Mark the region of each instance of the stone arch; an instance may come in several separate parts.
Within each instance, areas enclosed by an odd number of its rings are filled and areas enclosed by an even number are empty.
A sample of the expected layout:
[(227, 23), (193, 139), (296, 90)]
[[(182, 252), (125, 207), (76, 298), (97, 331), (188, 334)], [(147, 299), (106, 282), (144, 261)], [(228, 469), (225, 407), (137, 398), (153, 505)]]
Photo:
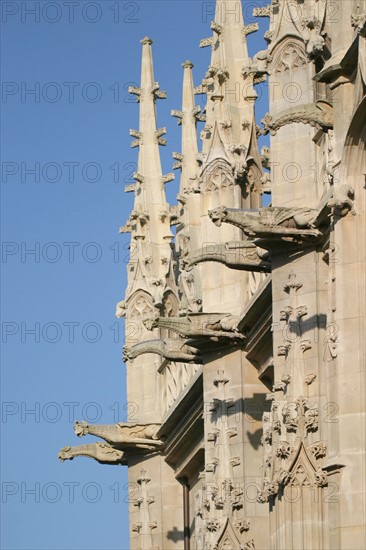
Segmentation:
[(143, 324), (143, 320), (155, 317), (155, 311), (152, 298), (146, 291), (139, 290), (129, 299), (126, 305), (126, 318), (125, 327), (126, 345), (130, 346), (140, 342), (144, 337), (146, 330)]
[(244, 548), (248, 549), (255, 548), (254, 542), (252, 540), (245, 543), (242, 542), (239, 537), (237, 531), (234, 527), (230, 519), (228, 518), (221, 529), (215, 548), (218, 550), (240, 550)]
[(274, 55), (271, 68), (272, 74), (279, 76), (283, 74), (290, 73), (290, 74), (294, 71), (302, 69), (308, 65), (304, 44), (298, 39), (292, 36), (290, 37), (286, 37), (280, 45)]
[[(323, 488), (327, 485), (327, 473), (319, 467), (317, 468), (305, 445), (301, 441), (289, 468), (280, 472), (282, 478), (279, 485), (278, 493), (270, 498), (270, 513), (274, 515), (274, 526), (279, 517), (286, 517), (285, 531), (291, 532), (290, 524), (296, 522), (297, 534), (303, 542), (302, 548), (316, 549), (320, 547), (319, 541), (322, 537), (322, 527), (325, 521), (323, 504), (324, 500)], [(272, 536), (280, 547), (284, 545), (283, 534), (275, 526)]]
[(127, 314), (130, 319), (137, 319), (142, 320), (149, 317), (150, 315), (154, 314), (154, 307), (153, 303), (152, 298), (147, 292), (140, 290), (135, 293), (129, 300), (127, 304)]
[(310, 68), (304, 42), (301, 38), (292, 35), (288, 35), (274, 48), (273, 59), (271, 66), (271, 70), (273, 86), (272, 117), (284, 110), (308, 103), (312, 103), (314, 99), (314, 91), (308, 86), (309, 78), (313, 74), (314, 68)]

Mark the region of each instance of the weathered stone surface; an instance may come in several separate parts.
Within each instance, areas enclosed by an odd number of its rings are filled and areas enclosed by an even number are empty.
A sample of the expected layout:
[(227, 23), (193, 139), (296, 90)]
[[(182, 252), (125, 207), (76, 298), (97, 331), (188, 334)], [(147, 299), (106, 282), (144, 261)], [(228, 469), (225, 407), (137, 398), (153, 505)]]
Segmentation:
[[(365, 441), (366, 211), (365, 175), (366, 157), (366, 33), (365, 28), (366, 0), (275, 0), (254, 10), (255, 17), (266, 17), (269, 27), (265, 35), (268, 47), (249, 58), (246, 44), (258, 24), (245, 25), (241, 1), (217, 0), (211, 36), (199, 45), (211, 47), (210, 63), (200, 87), (193, 88), (193, 63), (183, 63), (183, 108), (171, 111), (183, 131), (181, 153), (172, 153), (181, 174), (177, 205), (168, 206), (163, 185), (172, 177), (162, 173), (158, 148), (165, 143), (165, 128), (157, 129), (156, 102), (166, 96), (154, 79), (150, 38), (143, 39), (141, 85), (130, 88), (140, 107), (140, 129), (130, 131), (139, 155), (134, 185), (125, 190), (135, 192), (131, 215), (122, 231), (131, 234), (131, 256), (125, 300), (118, 302), (116, 316), (125, 318), (126, 336), (125, 354), (130, 422), (99, 426), (76, 421), (75, 434), (100, 436), (105, 442), (61, 449), (61, 461), (87, 455), (103, 463), (128, 464), (130, 482), (137, 492), (130, 505), (131, 550), (149, 550), (196, 550), (282, 549), (291, 550), (360, 550), (365, 548), (365, 496), (361, 486), (366, 466)], [(261, 130), (255, 119), (256, 84), (268, 80), (269, 106)], [(195, 105), (194, 93), (208, 96), (204, 110)], [(197, 144), (197, 121), (203, 122), (201, 150)], [(257, 138), (265, 133), (269, 140), (259, 153)], [(262, 204), (262, 194), (271, 192), (271, 206)], [(175, 241), (169, 227), (176, 225)]]

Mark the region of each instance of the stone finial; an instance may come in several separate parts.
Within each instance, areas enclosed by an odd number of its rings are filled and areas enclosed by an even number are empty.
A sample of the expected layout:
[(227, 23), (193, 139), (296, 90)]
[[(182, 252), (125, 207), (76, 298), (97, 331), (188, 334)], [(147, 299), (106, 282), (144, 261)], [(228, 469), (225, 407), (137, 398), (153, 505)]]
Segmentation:
[(145, 44), (151, 45), (153, 44), (153, 40), (147, 36), (143, 38), (140, 42), (142, 45), (147, 45)]
[(184, 69), (189, 68), (191, 69), (194, 68), (194, 64), (191, 61), (187, 60), (182, 64), (182, 66)]

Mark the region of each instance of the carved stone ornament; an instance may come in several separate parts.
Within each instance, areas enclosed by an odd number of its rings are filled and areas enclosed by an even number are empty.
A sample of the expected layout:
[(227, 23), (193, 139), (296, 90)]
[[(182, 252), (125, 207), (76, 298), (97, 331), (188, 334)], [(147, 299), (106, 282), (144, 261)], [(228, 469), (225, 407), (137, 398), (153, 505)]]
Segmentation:
[(72, 460), (76, 457), (83, 456), (97, 460), (100, 464), (122, 464), (123, 462), (124, 452), (107, 443), (102, 443), (98, 442), (98, 443), (75, 446), (67, 446), (62, 448), (57, 457), (63, 462), (66, 460)]
[(227, 81), (229, 77), (229, 73), (227, 69), (217, 66), (210, 65), (205, 75), (205, 79), (211, 81), (217, 80), (218, 84), (221, 86)]
[(249, 57), (249, 64), (244, 66), (242, 70), (243, 77), (249, 76), (247, 75), (254, 74), (254, 83), (259, 83), (255, 81), (261, 77), (265, 76), (270, 73), (269, 69), (269, 65), (272, 60), (272, 56), (268, 52), (267, 50), (258, 51), (253, 58), (252, 62)]
[(254, 539), (251, 539), (243, 542), (241, 538), (243, 533), (246, 529), (240, 532), (237, 526), (240, 522), (240, 525), (245, 524), (245, 520), (234, 522), (229, 518), (226, 518), (221, 521), (217, 519), (210, 519), (206, 521), (206, 528), (210, 532), (209, 536), (211, 541), (207, 546), (208, 549), (215, 550), (244, 550), (255, 549)]
[[(240, 144), (232, 144), (227, 146), (226, 150), (230, 159), (230, 160), (234, 181), (240, 181), (244, 176), (247, 172), (248, 167), (247, 162), (247, 148), (245, 145), (238, 143)], [(229, 129), (231, 126), (231, 122), (226, 122), (226, 129)]]
[(126, 313), (126, 305), (125, 301), (121, 300), (123, 301), (119, 301), (116, 306), (116, 314), (115, 314), (117, 318), (121, 318), (125, 317)]
[(317, 441), (311, 445), (310, 450), (313, 455), (316, 459), (324, 458), (326, 456), (327, 452), (327, 445), (322, 441)]
[(152, 301), (151, 296), (146, 293), (139, 292), (132, 297), (127, 306), (128, 312), (128, 316), (130, 320), (142, 321), (144, 319), (150, 316), (154, 313), (154, 307)]
[(164, 328), (169, 329), (177, 333), (184, 338), (197, 338), (197, 339), (210, 337), (215, 338), (224, 338), (242, 340), (245, 336), (238, 328), (239, 318), (230, 314), (210, 313), (193, 313), (183, 317), (174, 317), (168, 318), (160, 317), (156, 319), (149, 319), (144, 321), (144, 324), (149, 331), (155, 328)]
[(316, 485), (320, 486), (318, 487), (323, 487), (327, 486), (328, 482), (327, 479), (327, 475), (325, 471), (324, 471), (320, 468), (319, 467), (315, 473), (315, 477)]
[(307, 69), (308, 64), (308, 60), (304, 49), (303, 44), (293, 41), (288, 42), (286, 41), (282, 48), (278, 49), (274, 57), (271, 69), (272, 73), (279, 77), (285, 74), (292, 74), (295, 79), (295, 72)]
[(202, 363), (202, 358), (198, 349), (188, 344), (189, 341), (177, 338), (166, 339), (146, 340), (129, 348), (125, 346), (123, 360), (132, 362), (140, 355), (151, 353), (160, 355), (165, 359), (177, 362), (183, 362)]
[(206, 523), (206, 529), (211, 532), (217, 532), (219, 529), (220, 525), (220, 521), (213, 519), (211, 520), (207, 520)]
[(154, 496), (149, 492), (149, 484), (151, 480), (146, 471), (142, 469), (139, 476), (136, 481), (138, 485), (138, 496), (134, 501), (134, 505), (139, 509), (139, 521), (132, 525), (132, 530), (138, 533), (139, 539), (138, 547), (141, 548), (154, 550), (152, 536), (152, 530), (157, 528), (158, 524), (156, 520), (151, 519), (151, 505), (154, 504), (155, 500)]
[(247, 519), (240, 519), (242, 520), (237, 520), (234, 525), (239, 532), (240, 533), (246, 532), (249, 530), (251, 522)]
[(291, 375), (287, 374), (286, 374), (282, 376), (281, 379), (282, 382), (287, 385), (290, 384), (291, 380)]
[(303, 30), (302, 34), (306, 45), (306, 52), (310, 60), (314, 60), (323, 52), (325, 44), (325, 39), (326, 33), (322, 29), (323, 23), (315, 16), (310, 17), (306, 17), (302, 19), (301, 24)]
[(272, 243), (280, 242), (301, 243), (309, 241), (310, 243), (315, 242), (322, 237), (322, 232), (318, 229), (312, 226), (312, 222), (318, 217), (318, 210), (307, 208), (264, 207), (259, 209), (234, 209), (223, 206), (208, 212), (211, 219), (219, 228), (223, 222), (231, 224), (240, 228), (248, 238), (260, 243), (265, 249)]
[(232, 269), (236, 269), (241, 270), (257, 272), (270, 272), (271, 268), (268, 252), (259, 248), (251, 242), (241, 241), (232, 241), (220, 244), (208, 244), (188, 256), (187, 260), (189, 269), (200, 263), (209, 261), (221, 263)]
[(304, 380), (306, 385), (311, 385), (316, 378), (316, 375), (314, 373), (310, 373), (312, 374), (307, 375)]
[(75, 434), (80, 437), (84, 436), (88, 434), (102, 438), (110, 444), (119, 448), (127, 452), (132, 452), (136, 449), (156, 450), (162, 447), (163, 443), (157, 438), (156, 433), (160, 427), (160, 424), (138, 424), (118, 423), (110, 425), (106, 425), (90, 424), (84, 421), (75, 421), (74, 426)]
[(199, 45), (200, 48), (211, 47), (213, 46), (214, 42), (214, 41), (213, 37), (209, 37), (207, 38), (201, 39)]
[(320, 487), (325, 487), (327, 483), (327, 477), (319, 462), (326, 456), (327, 449), (325, 443), (321, 441), (309, 442), (310, 435), (318, 429), (318, 414), (317, 407), (310, 404), (307, 398), (301, 396), (292, 403), (284, 401), (273, 401), (270, 413), (263, 413), (264, 434), (261, 441), (264, 449), (263, 472), (263, 484), (257, 498), (259, 502), (267, 502), (271, 497), (275, 497), (281, 486)]
[(243, 32), (244, 38), (248, 35), (258, 31), (259, 30), (259, 26), (257, 22), (247, 25), (243, 28)]
[(125, 225), (121, 227), (119, 232), (122, 233), (134, 232), (134, 239), (145, 239), (146, 235), (145, 227), (148, 222), (150, 218), (149, 213), (144, 211), (133, 210), (131, 213), (129, 218)]
[(290, 456), (292, 451), (291, 446), (288, 442), (284, 441), (280, 441), (276, 450), (276, 454), (279, 458), (286, 459)]
[(351, 15), (351, 24), (353, 28), (357, 31), (357, 33), (364, 37), (366, 36), (366, 11), (364, 11), (364, 12)]
[(234, 179), (232, 169), (228, 162), (220, 160), (217, 160), (205, 168), (200, 177), (200, 184), (202, 192), (214, 191), (220, 189), (224, 189), (234, 185)]
[(340, 217), (346, 216), (349, 211), (352, 215), (356, 214), (354, 206), (354, 190), (351, 185), (345, 184), (339, 184), (334, 186), (333, 193), (331, 199), (327, 202), (328, 206), (332, 209), (334, 213)]
[(261, 163), (263, 167), (269, 170), (270, 168), (271, 152), (269, 147), (263, 146), (261, 150), (260, 159), (261, 157)]
[(266, 5), (268, 6), (258, 7), (253, 9), (253, 17), (270, 17), (272, 13), (272, 8), (271, 4)]

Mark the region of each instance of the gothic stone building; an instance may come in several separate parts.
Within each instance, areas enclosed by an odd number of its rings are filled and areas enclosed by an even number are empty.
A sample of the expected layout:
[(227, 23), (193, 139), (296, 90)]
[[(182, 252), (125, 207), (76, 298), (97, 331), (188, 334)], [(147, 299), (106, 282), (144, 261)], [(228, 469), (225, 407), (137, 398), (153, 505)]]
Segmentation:
[[(366, 0), (273, 0), (268, 6), (254, 9), (254, 16), (268, 18), (267, 48), (250, 59), (247, 48), (248, 35), (258, 29), (257, 23), (244, 25), (241, 1), (217, 0), (211, 36), (201, 41), (201, 47), (211, 47), (211, 61), (203, 82), (194, 89), (191, 62), (184, 63), (182, 109), (172, 112), (183, 129), (181, 152), (172, 153), (181, 179), (176, 205), (168, 205), (163, 186), (175, 176), (162, 174), (158, 147), (165, 144), (165, 129), (157, 127), (156, 102), (165, 97), (153, 75), (151, 39), (142, 39), (141, 86), (129, 89), (136, 96), (140, 112), (139, 130), (129, 130), (139, 151), (135, 184), (125, 190), (134, 193), (133, 211), (121, 231), (131, 233), (131, 255), (125, 299), (117, 305), (117, 317), (125, 317), (128, 400), (139, 404), (139, 424), (93, 425), (76, 421), (76, 435), (93, 434), (104, 441), (61, 450), (61, 460), (84, 454), (103, 463), (127, 464), (130, 481), (138, 486), (138, 496), (130, 505), (130, 549), (152, 550), (333, 549), (365, 549), (365, 480), (366, 388), (365, 373), (366, 129)], [(268, 80), (269, 112), (258, 125), (255, 118), (256, 84)], [(207, 101), (203, 111), (195, 105), (195, 94), (204, 94)], [(258, 137), (270, 134), (270, 147), (258, 148)], [(200, 150), (197, 145), (197, 121), (203, 122)]]

